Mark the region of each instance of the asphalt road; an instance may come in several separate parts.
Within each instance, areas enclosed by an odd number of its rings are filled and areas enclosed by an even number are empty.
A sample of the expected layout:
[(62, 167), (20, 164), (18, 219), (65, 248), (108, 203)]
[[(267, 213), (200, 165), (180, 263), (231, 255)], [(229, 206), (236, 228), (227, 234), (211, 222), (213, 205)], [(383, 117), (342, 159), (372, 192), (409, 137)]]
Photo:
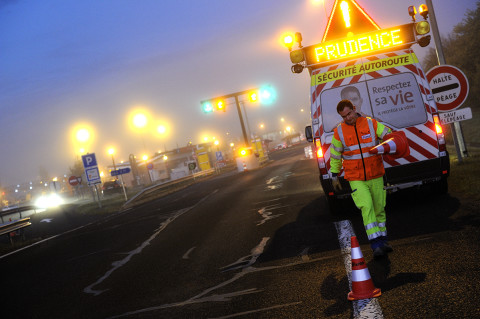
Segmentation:
[[(33, 224), (26, 235), (46, 238), (43, 242), (0, 259), (1, 312), (17, 318), (348, 318), (355, 317), (384, 318), (479, 318), (479, 212), (466, 210), (457, 198), (450, 196), (439, 197), (424, 191), (406, 192), (390, 196), (387, 209), (388, 229), (394, 252), (386, 259), (374, 261), (363, 228), (359, 212), (350, 207), (341, 216), (331, 216), (319, 182), (315, 161), (303, 159), (303, 145), (272, 153), (273, 162), (263, 168), (243, 173), (229, 173), (189, 186), (183, 190), (131, 209), (111, 215), (101, 220), (83, 220), (69, 209), (48, 211), (33, 217)], [(351, 227), (357, 236), (375, 286), (383, 290), (379, 298), (357, 302), (346, 301), (349, 290), (348, 256), (342, 245), (341, 229)]]

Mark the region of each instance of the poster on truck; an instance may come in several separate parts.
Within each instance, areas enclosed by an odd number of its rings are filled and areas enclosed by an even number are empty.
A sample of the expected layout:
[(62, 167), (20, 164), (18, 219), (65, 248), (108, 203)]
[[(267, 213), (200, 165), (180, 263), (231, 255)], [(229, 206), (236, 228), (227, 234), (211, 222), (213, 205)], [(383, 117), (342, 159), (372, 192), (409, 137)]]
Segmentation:
[(341, 116), (337, 113), (336, 107), (339, 101), (343, 99), (349, 99), (356, 107), (357, 112), (364, 116), (372, 117), (384, 123), (389, 127), (398, 129), (427, 122), (427, 115), (424, 103), (420, 89), (414, 74), (408, 72), (404, 72), (361, 81), (338, 86), (334, 86), (329, 89), (322, 91), (320, 99), (322, 111), (322, 121), (325, 132), (333, 132), (333, 130), (342, 120)]

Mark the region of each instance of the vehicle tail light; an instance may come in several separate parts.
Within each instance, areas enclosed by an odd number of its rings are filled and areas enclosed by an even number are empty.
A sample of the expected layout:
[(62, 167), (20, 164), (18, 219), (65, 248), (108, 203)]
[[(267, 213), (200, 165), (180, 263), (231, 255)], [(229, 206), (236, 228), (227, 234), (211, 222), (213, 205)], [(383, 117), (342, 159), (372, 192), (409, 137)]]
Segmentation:
[(320, 139), (316, 138), (315, 141), (315, 145), (317, 150), (316, 154), (317, 152), (317, 158), (323, 158), (324, 156), (321, 143), (320, 144)]
[(317, 160), (317, 161), (321, 176), (324, 176), (328, 174), (323, 151), (322, 146), (320, 140), (320, 138), (315, 138), (314, 141), (316, 150)]
[(321, 147), (317, 149), (317, 157), (319, 158), (323, 158), (323, 152)]
[(443, 129), (441, 125), (440, 119), (438, 114), (433, 114), (433, 117), (435, 125), (435, 130), (436, 132), (439, 145), (439, 151), (441, 152), (445, 152), (446, 150), (446, 145), (445, 136), (443, 132)]
[(439, 134), (443, 134), (443, 130), (440, 123), (439, 116), (436, 114), (434, 115), (433, 116), (435, 124), (436, 133)]

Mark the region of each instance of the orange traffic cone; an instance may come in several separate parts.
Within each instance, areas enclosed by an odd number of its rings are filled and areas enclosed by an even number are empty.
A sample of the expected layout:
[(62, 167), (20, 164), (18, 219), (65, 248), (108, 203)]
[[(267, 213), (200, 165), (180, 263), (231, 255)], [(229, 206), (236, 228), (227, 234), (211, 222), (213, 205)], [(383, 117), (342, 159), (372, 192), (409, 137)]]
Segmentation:
[(381, 295), (381, 291), (379, 288), (375, 288), (364, 259), (356, 236), (351, 236), (351, 247), (352, 269), (352, 291), (348, 293), (347, 299), (351, 301), (355, 300), (359, 300), (372, 298), (377, 297)]
[(243, 162), (243, 169), (244, 173), (246, 171), (248, 171), (247, 166), (245, 162)]
[(403, 131), (396, 131), (389, 134), (385, 135), (384, 139), (386, 139), (386, 141), (370, 149), (369, 153), (374, 154), (383, 154), (393, 158), (398, 158), (405, 157), (410, 155), (410, 151), (408, 143), (408, 139)]

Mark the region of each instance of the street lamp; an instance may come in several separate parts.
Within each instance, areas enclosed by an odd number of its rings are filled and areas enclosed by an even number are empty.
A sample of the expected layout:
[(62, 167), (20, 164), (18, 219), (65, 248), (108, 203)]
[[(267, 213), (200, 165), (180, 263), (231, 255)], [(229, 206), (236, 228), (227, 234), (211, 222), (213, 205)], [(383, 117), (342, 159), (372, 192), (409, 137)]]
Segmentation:
[(94, 132), (92, 128), (87, 124), (77, 124), (71, 131), (71, 138), (74, 148), (75, 152), (75, 156), (82, 155), (86, 153), (91, 146), (91, 142), (94, 136)]
[(134, 126), (140, 129), (144, 128), (147, 124), (147, 118), (145, 114), (141, 113), (138, 113), (133, 116), (133, 122)]
[(167, 129), (166, 128), (164, 125), (159, 125), (157, 128), (157, 132), (160, 134), (165, 134)]
[(144, 138), (143, 133), (145, 130), (147, 126), (149, 117), (147, 112), (146, 111), (137, 109), (131, 113), (130, 114), (130, 119), (133, 129), (140, 133), (141, 138), (143, 147), (143, 150), (146, 151), (145, 141)]
[(149, 177), (150, 184), (152, 184), (152, 178), (150, 174), (150, 169), (148, 168), (147, 159), (148, 161), (148, 157), (146, 154), (142, 156), (142, 158), (145, 163), (145, 167), (147, 171), (147, 173)]
[(78, 130), (76, 134), (76, 137), (79, 142), (84, 143), (88, 141), (90, 137), (90, 133), (89, 132), (86, 128), (82, 128)]

